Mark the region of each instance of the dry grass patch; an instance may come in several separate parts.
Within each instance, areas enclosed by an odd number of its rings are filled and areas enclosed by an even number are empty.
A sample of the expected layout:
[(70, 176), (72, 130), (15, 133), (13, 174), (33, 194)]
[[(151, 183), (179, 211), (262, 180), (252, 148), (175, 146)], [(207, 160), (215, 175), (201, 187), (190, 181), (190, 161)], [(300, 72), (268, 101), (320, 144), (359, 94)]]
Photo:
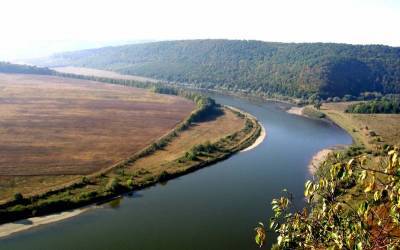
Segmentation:
[(67, 186), (68, 184), (73, 183), (80, 180), (83, 176), (70, 175), (58, 176), (0, 176), (0, 203), (8, 200), (13, 197), (14, 194), (19, 193), (31, 196), (39, 194), (55, 189), (59, 188), (61, 186)]

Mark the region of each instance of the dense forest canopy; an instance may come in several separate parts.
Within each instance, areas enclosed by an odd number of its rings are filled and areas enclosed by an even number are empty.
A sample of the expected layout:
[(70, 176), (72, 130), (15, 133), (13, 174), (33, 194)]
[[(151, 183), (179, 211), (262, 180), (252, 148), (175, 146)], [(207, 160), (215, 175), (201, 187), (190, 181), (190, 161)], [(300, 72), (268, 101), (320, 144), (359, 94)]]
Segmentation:
[(6, 62), (0, 62), (0, 73), (8, 73), (27, 74), (37, 74), (48, 75), (56, 73), (54, 71), (47, 68), (43, 68), (34, 66), (27, 65), (13, 64)]
[(224, 89), (266, 94), (276, 93), (289, 96), (306, 97), (316, 93), (323, 98), (348, 95), (359, 96), (362, 92), (400, 93), (400, 48), (380, 45), (356, 45), (321, 43), (276, 43), (256, 41), (234, 40), (186, 40), (184, 41), (169, 41), (110, 47), (57, 54), (38, 62), (43, 66), (77, 66), (111, 70), (126, 74), (133, 74), (156, 78), (170, 81), (193, 84), (197, 87)]

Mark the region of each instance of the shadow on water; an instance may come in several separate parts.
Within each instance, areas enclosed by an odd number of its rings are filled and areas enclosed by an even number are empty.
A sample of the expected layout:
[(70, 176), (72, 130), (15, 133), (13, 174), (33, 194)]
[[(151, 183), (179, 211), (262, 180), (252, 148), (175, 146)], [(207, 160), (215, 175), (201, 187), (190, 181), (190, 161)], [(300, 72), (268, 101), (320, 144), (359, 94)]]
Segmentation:
[(123, 199), (123, 197), (119, 197), (119, 198), (114, 199), (110, 201), (107, 203), (105, 204), (110, 208), (116, 209), (120, 207)]
[(25, 220), (20, 220), (13, 223), (15, 224), (30, 225), (34, 224), (33, 223), (33, 222), (27, 219), (23, 219)]

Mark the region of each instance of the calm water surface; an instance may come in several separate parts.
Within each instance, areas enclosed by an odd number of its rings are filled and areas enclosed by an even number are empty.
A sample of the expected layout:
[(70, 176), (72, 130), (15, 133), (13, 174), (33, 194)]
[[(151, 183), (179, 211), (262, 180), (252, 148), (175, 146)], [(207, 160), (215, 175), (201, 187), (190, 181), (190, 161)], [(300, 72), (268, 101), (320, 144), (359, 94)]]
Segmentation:
[(165, 249), (169, 250), (204, 249), (211, 250), (258, 249), (254, 242), (254, 227), (258, 221), (266, 221), (271, 214), (270, 203), (271, 199), (280, 195), (281, 189), (286, 188), (293, 192), (297, 198), (297, 202), (301, 205), (304, 182), (310, 177), (306, 168), (313, 154), (324, 148), (339, 144), (351, 144), (351, 137), (340, 128), (327, 122), (317, 121), (289, 114), (281, 110), (282, 104), (270, 102), (257, 102), (220, 95), (212, 96), (220, 103), (235, 106), (256, 116), (267, 130), (267, 139), (259, 146), (253, 150), (237, 154), (227, 160), (174, 180), (135, 193), (122, 199), (119, 205), (91, 210), (81, 215), (60, 222), (39, 227), (0, 240), (0, 249), (20, 250), (85, 250), (89, 249), (112, 250), (130, 249), (145, 250)]

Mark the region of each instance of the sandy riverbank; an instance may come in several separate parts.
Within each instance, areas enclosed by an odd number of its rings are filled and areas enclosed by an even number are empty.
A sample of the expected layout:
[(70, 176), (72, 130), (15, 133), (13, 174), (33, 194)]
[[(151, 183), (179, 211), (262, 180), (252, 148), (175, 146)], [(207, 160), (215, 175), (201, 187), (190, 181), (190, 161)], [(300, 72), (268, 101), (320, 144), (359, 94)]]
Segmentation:
[(260, 124), (261, 128), (261, 131), (259, 136), (254, 143), (250, 146), (240, 151), (241, 152), (245, 152), (251, 150), (255, 148), (259, 145), (265, 140), (266, 136), (266, 131), (264, 127)]
[(45, 216), (28, 218), (28, 219), (18, 221), (10, 223), (8, 223), (0, 225), (0, 238), (19, 232), (33, 228), (38, 226), (47, 224), (52, 223), (66, 219), (67, 219), (80, 214), (90, 209), (88, 208), (85, 208), (81, 209), (77, 209), (49, 215)]
[(292, 107), (286, 111), (287, 113), (301, 116), (306, 116), (303, 113), (304, 107)]
[(312, 175), (314, 175), (321, 164), (327, 159), (328, 155), (334, 151), (334, 149), (329, 148), (327, 149), (323, 149), (316, 153), (312, 158), (308, 166), (309, 173)]

